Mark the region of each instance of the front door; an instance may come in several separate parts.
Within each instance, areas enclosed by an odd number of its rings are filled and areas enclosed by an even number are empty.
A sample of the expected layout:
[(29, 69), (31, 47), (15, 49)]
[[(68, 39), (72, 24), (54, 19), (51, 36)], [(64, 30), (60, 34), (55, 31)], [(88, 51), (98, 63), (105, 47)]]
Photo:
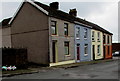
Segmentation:
[(104, 45), (103, 49), (104, 53), (104, 60), (106, 57), (106, 47)]
[(93, 60), (95, 60), (95, 45), (92, 45), (92, 50), (93, 56)]
[(52, 53), (53, 58), (51, 59), (53, 59), (53, 63), (57, 62), (56, 61), (56, 41), (53, 41), (52, 44), (52, 51), (53, 55)]
[(77, 60), (80, 60), (80, 44), (77, 44)]

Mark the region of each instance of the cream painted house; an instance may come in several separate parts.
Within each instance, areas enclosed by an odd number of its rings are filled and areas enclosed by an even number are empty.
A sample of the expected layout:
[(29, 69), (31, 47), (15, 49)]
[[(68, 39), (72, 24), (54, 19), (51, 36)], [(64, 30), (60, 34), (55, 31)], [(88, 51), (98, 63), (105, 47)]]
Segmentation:
[(91, 32), (91, 42), (92, 40), (91, 49), (91, 60), (95, 60), (102, 59), (104, 58), (103, 53), (103, 33), (100, 31), (92, 29)]

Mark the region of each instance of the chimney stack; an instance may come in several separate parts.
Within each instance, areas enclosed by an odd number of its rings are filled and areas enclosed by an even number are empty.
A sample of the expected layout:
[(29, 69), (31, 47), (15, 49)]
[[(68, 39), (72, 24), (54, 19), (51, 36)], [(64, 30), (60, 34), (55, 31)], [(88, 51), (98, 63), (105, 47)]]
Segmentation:
[(70, 9), (69, 14), (76, 17), (77, 16), (77, 12), (76, 8), (74, 9)]
[(59, 2), (52, 2), (51, 4), (50, 2), (50, 7), (54, 9), (59, 9)]

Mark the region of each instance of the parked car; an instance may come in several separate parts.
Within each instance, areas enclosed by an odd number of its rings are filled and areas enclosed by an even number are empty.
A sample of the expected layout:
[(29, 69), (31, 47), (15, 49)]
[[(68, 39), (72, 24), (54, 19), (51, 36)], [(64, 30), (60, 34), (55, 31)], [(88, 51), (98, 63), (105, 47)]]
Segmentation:
[(114, 56), (120, 56), (120, 51), (117, 51), (112, 54)]

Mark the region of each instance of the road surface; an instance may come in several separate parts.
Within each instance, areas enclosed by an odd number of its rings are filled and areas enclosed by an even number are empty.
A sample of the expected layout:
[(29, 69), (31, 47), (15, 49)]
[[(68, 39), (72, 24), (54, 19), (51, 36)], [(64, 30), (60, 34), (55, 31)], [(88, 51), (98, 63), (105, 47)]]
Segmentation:
[(118, 61), (117, 60), (115, 61), (107, 62), (103, 63), (88, 65), (84, 65), (72, 68), (62, 69), (64, 68), (56, 68), (44, 70), (42, 70), (38, 73), (32, 74), (28, 74), (20, 75), (9, 77), (4, 77), (4, 79), (118, 79), (118, 73), (119, 71), (120, 72), (119, 70), (118, 72)]

